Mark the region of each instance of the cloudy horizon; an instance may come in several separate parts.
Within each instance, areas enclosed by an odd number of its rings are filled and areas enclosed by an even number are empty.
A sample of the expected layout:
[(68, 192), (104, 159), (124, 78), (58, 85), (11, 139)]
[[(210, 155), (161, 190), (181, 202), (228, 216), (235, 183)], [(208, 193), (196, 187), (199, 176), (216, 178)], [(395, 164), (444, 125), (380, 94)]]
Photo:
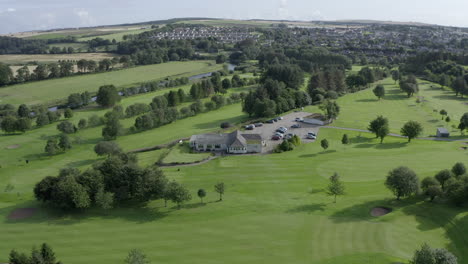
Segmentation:
[(197, 1), (183, 0), (165, 1), (155, 0), (135, 0), (130, 3), (123, 0), (84, 0), (80, 1), (58, 0), (0, 0), (0, 33), (4, 34), (27, 31), (108, 25), (135, 23), (176, 18), (198, 17), (238, 19), (300, 20), (304, 21), (317, 20), (344, 20), (348, 19), (393, 21), (404, 22), (417, 22), (447, 26), (468, 27), (468, 17), (465, 12), (468, 8), (468, 1), (460, 0), (449, 0), (442, 2), (438, 0), (413, 0), (409, 3), (405, 0), (395, 0), (391, 2), (379, 0), (358, 0), (352, 1), (334, 0), (323, 1), (307, 0), (240, 0), (224, 3), (214, 0), (201, 0)]

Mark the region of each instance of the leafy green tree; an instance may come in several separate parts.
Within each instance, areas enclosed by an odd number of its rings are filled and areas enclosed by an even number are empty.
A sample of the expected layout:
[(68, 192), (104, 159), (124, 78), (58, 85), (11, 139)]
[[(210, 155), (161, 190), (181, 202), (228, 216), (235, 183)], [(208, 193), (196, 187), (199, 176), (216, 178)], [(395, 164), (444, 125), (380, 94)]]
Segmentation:
[(39, 114), (37, 118), (36, 119), (36, 124), (39, 128), (40, 127), (50, 124), (50, 122), (49, 118), (47, 114), (43, 113), (44, 114)]
[(370, 131), (376, 134), (376, 137), (381, 139), (381, 143), (383, 142), (384, 138), (388, 135), (389, 131), (389, 123), (388, 119), (383, 117), (384, 116), (378, 116), (376, 119), (371, 121), (368, 128)]
[(181, 204), (184, 202), (191, 200), (192, 198), (187, 188), (186, 188), (182, 185), (178, 183), (176, 184), (178, 185), (173, 186), (173, 190), (172, 188), (171, 193), (170, 200), (175, 203), (176, 203), (179, 209), (180, 209)]
[(1, 122), (1, 129), (6, 133), (12, 133), (16, 131), (17, 129), (17, 118), (13, 116), (7, 116), (3, 118)]
[(80, 119), (78, 123), (78, 127), (80, 130), (86, 128), (87, 126), (87, 120), (85, 119)]
[(447, 124), (451, 122), (451, 119), (448, 115), (445, 119), (445, 121)]
[(105, 121), (105, 125), (102, 130), (102, 136), (103, 136), (105, 140), (113, 140), (117, 138), (117, 136), (121, 134), (123, 128), (118, 118), (110, 118)]
[(73, 117), (73, 111), (69, 108), (67, 108), (64, 112), (64, 117), (68, 119), (72, 117)]
[(105, 107), (111, 107), (115, 105), (116, 103), (120, 101), (120, 96), (117, 91), (116, 87), (113, 85), (105, 85), (100, 87), (98, 92), (96, 101), (100, 106)]
[(114, 198), (114, 194), (110, 192), (105, 192), (104, 188), (99, 188), (94, 198), (95, 198), (96, 205), (105, 210), (107, 210), (113, 208)]
[(9, 65), (5, 64), (0, 62), (0, 86), (2, 86), (11, 83), (14, 79), (13, 73)]
[(58, 144), (59, 148), (65, 151), (72, 148), (72, 144), (70, 139), (68, 135), (66, 134), (61, 134), (59, 137), (59, 142)]
[(41, 246), (40, 252), (42, 259), (43, 263), (41, 264), (56, 264), (56, 259), (55, 254), (53, 250), (47, 243), (43, 243)]
[(451, 178), (452, 174), (453, 173), (449, 172), (451, 171), (446, 169), (439, 172), (435, 175), (435, 179), (439, 182), (443, 190), (445, 189), (445, 183)]
[(63, 121), (57, 125), (57, 129), (62, 132), (67, 134), (71, 134), (76, 132), (77, 130), (76, 126), (71, 123), (72, 122), (67, 121)]
[(94, 148), (95, 153), (99, 156), (108, 155), (108, 156), (113, 155), (115, 155), (121, 153), (122, 151), (120, 147), (116, 142), (112, 141), (102, 141), (98, 143), (97, 143)]
[(430, 197), (430, 201), (433, 201), (435, 198), (436, 197), (440, 196), (444, 193), (439, 185), (431, 185), (425, 190), (424, 194)]
[(460, 120), (460, 123), (458, 127), (461, 131), (462, 134), (464, 130), (468, 128), (468, 112), (466, 113), (464, 113)]
[(219, 194), (219, 201), (222, 201), (222, 198), (225, 191), (225, 186), (223, 182), (221, 182), (216, 184), (215, 184), (214, 188), (217, 193)]
[(325, 116), (329, 119), (336, 119), (338, 116), (340, 112), (340, 108), (336, 101), (325, 100), (319, 107), (323, 112), (324, 110)]
[(446, 110), (443, 109), (439, 111), (439, 113), (442, 117), (442, 121), (444, 118), (444, 116), (448, 116), (446, 115), (448, 114)]
[(381, 98), (385, 96), (385, 89), (383, 85), (377, 85), (373, 90), (374, 95), (380, 100)]
[(419, 181), (417, 177), (416, 173), (407, 167), (402, 166), (397, 168), (390, 171), (387, 177), (385, 182), (385, 186), (393, 192), (396, 196), (398, 201), (402, 197), (410, 196), (412, 194), (418, 192), (419, 188)]
[(349, 139), (347, 134), (344, 134), (341, 141), (342, 141), (342, 144), (349, 144)]
[(9, 263), (12, 264), (30, 264), (30, 258), (24, 253), (20, 253), (15, 250), (11, 250), (9, 256)]
[(430, 247), (426, 244), (423, 244), (421, 248), (415, 251), (412, 261), (409, 262), (412, 264), (457, 264), (458, 262), (457, 258), (450, 252), (445, 249), (434, 249)]
[(149, 264), (150, 262), (145, 254), (141, 251), (137, 249), (132, 249), (129, 253), (125, 260), (125, 264)]
[(17, 119), (15, 126), (16, 130), (24, 133), (25, 131), (30, 130), (32, 126), (31, 121), (31, 119), (26, 117), (22, 117), (22, 118)]
[(44, 151), (49, 155), (55, 155), (59, 149), (59, 147), (57, 143), (56, 139), (49, 139), (46, 144)]
[(464, 164), (460, 162), (457, 162), (452, 168), (452, 173), (457, 177), (464, 175), (467, 171), (467, 170)]
[(429, 187), (434, 186), (438, 186), (439, 184), (439, 183), (435, 178), (431, 177), (425, 177), (421, 182), (421, 189), (424, 191), (426, 191)]
[(336, 203), (336, 199), (338, 195), (344, 195), (345, 193), (345, 188), (343, 183), (340, 179), (340, 177), (336, 172), (330, 177), (329, 181), (330, 181), (328, 186), (327, 187), (327, 194), (331, 196), (334, 196), (334, 203)]
[(398, 70), (392, 70), (391, 75), (392, 75), (392, 79), (393, 79), (395, 83), (399, 80), (400, 76), (400, 74)]
[(322, 141), (321, 139), (321, 146), (324, 150), (328, 149), (329, 145), (329, 143), (327, 139), (323, 139)]
[(27, 105), (23, 104), (22, 103), (19, 107), (17, 113), (18, 111), (18, 116), (21, 117), (25, 118), (29, 118), (31, 114), (31, 111)]
[(404, 124), (404, 125), (401, 129), (401, 133), (402, 135), (407, 137), (408, 138), (408, 142), (411, 142), (412, 139), (418, 137), (423, 131), (422, 125), (419, 122), (415, 121), (408, 121), (408, 122)]
[(203, 203), (203, 199), (206, 195), (206, 191), (203, 189), (199, 189), (197, 193), (198, 197), (201, 199), (201, 203)]

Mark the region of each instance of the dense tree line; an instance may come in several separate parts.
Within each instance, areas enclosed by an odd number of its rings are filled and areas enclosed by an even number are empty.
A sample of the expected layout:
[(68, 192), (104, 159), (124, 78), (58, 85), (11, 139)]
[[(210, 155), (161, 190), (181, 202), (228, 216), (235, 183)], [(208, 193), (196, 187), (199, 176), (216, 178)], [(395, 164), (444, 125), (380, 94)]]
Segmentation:
[(18, 252), (14, 249), (10, 251), (9, 258), (9, 264), (61, 264), (62, 262), (57, 260), (55, 253), (51, 247), (47, 243), (43, 243), (38, 250), (35, 246), (32, 250), (29, 256), (25, 253)]
[(42, 54), (47, 53), (48, 48), (47, 46), (47, 42), (43, 40), (26, 39), (20, 38), (10, 37), (4, 36), (0, 36), (0, 54)]

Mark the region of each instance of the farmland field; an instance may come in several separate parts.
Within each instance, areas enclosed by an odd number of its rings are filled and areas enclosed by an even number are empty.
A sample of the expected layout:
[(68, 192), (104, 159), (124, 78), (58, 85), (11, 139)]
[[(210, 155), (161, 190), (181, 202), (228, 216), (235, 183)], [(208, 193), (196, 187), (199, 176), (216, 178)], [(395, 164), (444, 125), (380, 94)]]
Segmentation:
[[(459, 263), (468, 263), (468, 242), (465, 235), (468, 230), (468, 212), (439, 201), (429, 203), (415, 196), (398, 202), (383, 184), (388, 170), (403, 165), (411, 167), (421, 179), (468, 158), (468, 152), (460, 148), (460, 142), (441, 142), (418, 140), (407, 143), (405, 139), (388, 136), (382, 145), (372, 134), (321, 128), (318, 134), (319, 139), (328, 139), (331, 147), (324, 151), (318, 142), (301, 145), (293, 151), (279, 154), (219, 157), (207, 163), (196, 166), (162, 168), (167, 176), (184, 184), (191, 192), (193, 199), (179, 209), (170, 202), (167, 208), (160, 199), (138, 207), (123, 207), (105, 211), (94, 209), (84, 212), (61, 213), (42, 206), (33, 199), (33, 185), (46, 176), (57, 175), (60, 168), (73, 167), (84, 170), (102, 158), (93, 152), (94, 145), (102, 139), (100, 127), (83, 129), (71, 136), (74, 142), (73, 148), (66, 153), (53, 156), (43, 154), (47, 137), (59, 134), (54, 123), (19, 135), (0, 135), (0, 226), (3, 240), (9, 243), (0, 243), (0, 263), (6, 262), (9, 251), (13, 248), (22, 251), (30, 250), (32, 246), (45, 242), (53, 246), (56, 254), (63, 263), (121, 263), (130, 249), (137, 248), (146, 253), (153, 263), (247, 263), (382, 264), (405, 263), (422, 243), (429, 242), (434, 247), (445, 247), (459, 257)], [(421, 103), (416, 103), (416, 96), (408, 99), (390, 79), (384, 79), (387, 97), (379, 101), (369, 89), (338, 98), (342, 113), (333, 125), (365, 129), (369, 121), (379, 114), (389, 117), (392, 132), (399, 132), (402, 123), (410, 119), (421, 121), (428, 136), (440, 125), (444, 124), (433, 110), (444, 107), (455, 120), (465, 111), (464, 100), (454, 98), (452, 93), (424, 82), (420, 84)], [(126, 151), (163, 144), (198, 133), (220, 132), (219, 125), (223, 122), (238, 124), (248, 120), (239, 103), (177, 121), (161, 127), (139, 133), (131, 133), (117, 138), (117, 143)], [(217, 67), (206, 62), (160, 64), (101, 74), (113, 80), (115, 85), (125, 85), (140, 78), (161, 78), (171, 75), (208, 71)], [(329, 178), (335, 172), (339, 173), (346, 187), (346, 195), (338, 197), (337, 204), (325, 191)], [(187, 92), (189, 85), (124, 98), (119, 104), (125, 107), (136, 102), (149, 103), (152, 97), (180, 88)], [(7, 219), (8, 214), (18, 208), (38, 208), (38, 212), (31, 218), (16, 221)], [(92, 108), (78, 111), (69, 120), (75, 124), (81, 119), (95, 114), (102, 116), (108, 109)], [(166, 149), (137, 154), (142, 165), (153, 165)], [(166, 157), (180, 162), (202, 154), (189, 154), (178, 146)], [(378, 206), (390, 207), (394, 211), (382, 217), (372, 217), (369, 210)], [(61, 83), (41, 87), (50, 90), (42, 96), (60, 92), (59, 87), (67, 87), (66, 82), (74, 78), (65, 78)], [(222, 202), (212, 188), (218, 181), (226, 184), (226, 192)], [(1, 90), (9, 89), (2, 99), (14, 94), (24, 97), (32, 88), (17, 93), (13, 86)], [(196, 195), (201, 187), (209, 193), (202, 204)], [(133, 126), (134, 117), (120, 121), (125, 128)], [(349, 134), (351, 145), (340, 144), (343, 133)], [(249, 91), (250, 87), (230, 88), (229, 92)], [(305, 108), (312, 113), (319, 111), (316, 105)], [(71, 84), (97, 82), (80, 79)]]
[(116, 55), (109, 53), (76, 53), (72, 54), (43, 54), (25, 55), (21, 54), (21, 55), (14, 54), (4, 55), (0, 55), (0, 61), (7, 64), (14, 64), (12, 65), (21, 64), (25, 64), (31, 62), (45, 63), (48, 62), (56, 62), (60, 60), (72, 60), (76, 61), (81, 59), (94, 60), (100, 60), (108, 58), (112, 58)]
[[(100, 36), (98, 37), (101, 38), (111, 40), (115, 39), (118, 42), (123, 40), (123, 36), (126, 35), (134, 35), (142, 33), (148, 31), (153, 30), (150, 28), (148, 29), (142, 29), (130, 30), (116, 33), (108, 34)], [(85, 37), (78, 39), (78, 41), (83, 42), (96, 38), (97, 37)]]
[(23, 103), (30, 105), (44, 103), (52, 103), (58, 100), (64, 99), (72, 93), (82, 92), (87, 91), (92, 92), (96, 92), (101, 85), (109, 84), (113, 84), (117, 86), (124, 86), (142, 82), (161, 79), (167, 76), (188, 76), (216, 70), (221, 68), (221, 66), (208, 61), (195, 61), (191, 62), (172, 62), (156, 65), (142, 66), (110, 72), (93, 74), (41, 81), (4, 87), (0, 89), (0, 103), (8, 103), (16, 105)]

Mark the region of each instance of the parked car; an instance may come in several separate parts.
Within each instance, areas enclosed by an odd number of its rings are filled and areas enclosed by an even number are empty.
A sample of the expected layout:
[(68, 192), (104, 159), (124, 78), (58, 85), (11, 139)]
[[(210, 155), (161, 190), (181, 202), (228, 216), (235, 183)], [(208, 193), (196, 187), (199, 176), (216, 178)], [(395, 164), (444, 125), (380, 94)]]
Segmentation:
[(287, 131), (285, 131), (281, 129), (277, 129), (276, 132), (279, 133), (283, 134)]
[(277, 135), (273, 135), (272, 138), (272, 140), (279, 140), (283, 137), (281, 137)]
[(262, 127), (263, 125), (264, 124), (260, 122), (258, 123), (253, 124), (256, 126), (254, 127)]
[(255, 127), (255, 125), (251, 124), (246, 126), (245, 125), (245, 129), (249, 130), (253, 130)]
[(314, 132), (308, 132), (308, 136), (310, 133), (310, 135), (317, 136)]
[(273, 134), (279, 136), (283, 138), (284, 137), (284, 133), (279, 132), (275, 132), (275, 134)]
[(291, 139), (294, 135), (295, 134), (289, 133), (283, 138), (287, 140), (287, 139)]
[(283, 120), (283, 117), (277, 117), (278, 120)]
[(271, 119), (275, 122), (278, 122), (278, 119), (276, 118)]
[(274, 123), (274, 121), (272, 118), (271, 120), (267, 120), (266, 123), (270, 124)]
[(292, 128), (301, 128), (301, 125), (299, 124), (295, 124), (290, 127)]
[(315, 140), (316, 138), (317, 137), (311, 134), (309, 134), (305, 137), (308, 139), (312, 139)]
[(303, 118), (300, 118), (298, 117), (294, 119), (296, 120), (294, 121), (299, 122), (303, 122)]
[(288, 130), (288, 129), (284, 127), (282, 127), (278, 128), (285, 132)]

